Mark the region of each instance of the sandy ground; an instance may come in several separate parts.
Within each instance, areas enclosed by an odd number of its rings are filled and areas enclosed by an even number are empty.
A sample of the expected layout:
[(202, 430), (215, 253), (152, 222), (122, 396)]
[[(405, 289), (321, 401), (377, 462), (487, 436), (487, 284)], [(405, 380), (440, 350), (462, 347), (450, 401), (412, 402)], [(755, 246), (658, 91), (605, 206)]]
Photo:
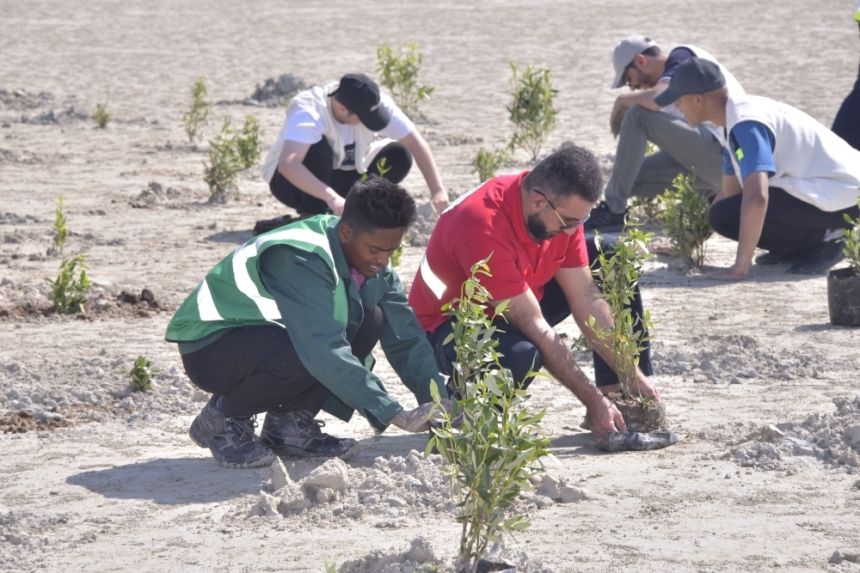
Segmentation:
[[(479, 146), (500, 145), (510, 132), (506, 114), (510, 62), (549, 65), (558, 91), (559, 125), (546, 148), (570, 139), (604, 156), (615, 150), (608, 126), (611, 45), (621, 36), (643, 31), (665, 46), (682, 41), (699, 44), (721, 58), (750, 92), (786, 100), (828, 124), (854, 79), (858, 47), (851, 2), (679, 1), (461, 2), (210, 2), (185, 5), (167, 1), (0, 2), (0, 417), (4, 425), (24, 425), (16, 412), (31, 411), (33, 432), (0, 434), (0, 571), (322, 571), (326, 562), (354, 571), (405, 571), (449, 568), (459, 536), (452, 501), (436, 460), (418, 457), (426, 438), (392, 431), (376, 437), (362, 418), (347, 424), (327, 418), (327, 430), (360, 439), (360, 450), (344, 463), (287, 463), (290, 481), (277, 470), (222, 470), (186, 437), (186, 428), (207, 397), (185, 379), (175, 348), (162, 340), (171, 312), (213, 264), (248, 236), (254, 220), (281, 212), (254, 171), (242, 175), (240, 197), (222, 206), (209, 206), (201, 172), (207, 146), (189, 147), (180, 123), (195, 76), (206, 75), (211, 101), (241, 101), (264, 79), (291, 72), (314, 84), (357, 70), (373, 71), (377, 44), (418, 41), (424, 54), (423, 80), (437, 89), (421, 123), (450, 191), (460, 194), (478, 182), (469, 165)], [(747, 282), (730, 285), (683, 273), (677, 259), (660, 255), (641, 280), (653, 315), (657, 374), (672, 428), (686, 439), (660, 452), (601, 454), (579, 425), (584, 409), (549, 379), (535, 383), (531, 407), (547, 409), (544, 431), (553, 442), (547, 477), (517, 506), (531, 518), (532, 528), (506, 542), (522, 571), (860, 571), (860, 351), (860, 332), (828, 325), (825, 277), (797, 279), (778, 268), (756, 268)], [(47, 277), (55, 276), (59, 257), (49, 254), (55, 197), (64, 195), (70, 231), (68, 253), (86, 253), (96, 286), (88, 318), (47, 316)], [(267, 144), (281, 126), (282, 110), (230, 104), (213, 107), (210, 137), (223, 119), (258, 115)], [(160, 370), (154, 393), (131, 394), (125, 372), (137, 354), (147, 354)], [(733, 258), (733, 244), (712, 238), (707, 265), (727, 266)], [(101, 131), (85, 115), (107, 97), (114, 119)], [(408, 248), (400, 273), (409, 282), (422, 252)], [(386, 363), (379, 369), (393, 391), (409, 402)], [(148, 205), (139, 199), (154, 181), (164, 190)], [(426, 199), (422, 178), (413, 172), (406, 186)], [(154, 302), (137, 299), (143, 288), (152, 290)]]

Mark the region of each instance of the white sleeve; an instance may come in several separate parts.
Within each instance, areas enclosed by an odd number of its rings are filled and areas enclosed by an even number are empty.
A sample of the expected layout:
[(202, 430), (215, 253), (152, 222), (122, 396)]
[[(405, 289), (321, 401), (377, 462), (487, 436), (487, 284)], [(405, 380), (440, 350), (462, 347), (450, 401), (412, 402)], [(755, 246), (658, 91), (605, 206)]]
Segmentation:
[(407, 136), (415, 130), (415, 126), (412, 122), (393, 101), (386, 93), (381, 93), (380, 98), (380, 105), (389, 111), (391, 119), (386, 127), (377, 133), (383, 137), (398, 140)]
[(279, 135), (279, 140), (283, 141), (288, 140), (308, 144), (314, 144), (320, 141), (323, 137), (325, 129), (322, 119), (314, 110), (303, 107), (298, 107), (289, 113), (282, 129)]

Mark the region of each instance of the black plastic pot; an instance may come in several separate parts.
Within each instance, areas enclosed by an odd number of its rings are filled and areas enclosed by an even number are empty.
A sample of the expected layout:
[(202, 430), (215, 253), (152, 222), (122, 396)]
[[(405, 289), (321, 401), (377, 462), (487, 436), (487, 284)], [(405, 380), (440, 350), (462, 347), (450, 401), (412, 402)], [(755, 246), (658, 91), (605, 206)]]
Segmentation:
[(860, 273), (852, 267), (830, 270), (827, 280), (828, 300), (830, 318), (831, 324), (846, 326), (860, 326)]

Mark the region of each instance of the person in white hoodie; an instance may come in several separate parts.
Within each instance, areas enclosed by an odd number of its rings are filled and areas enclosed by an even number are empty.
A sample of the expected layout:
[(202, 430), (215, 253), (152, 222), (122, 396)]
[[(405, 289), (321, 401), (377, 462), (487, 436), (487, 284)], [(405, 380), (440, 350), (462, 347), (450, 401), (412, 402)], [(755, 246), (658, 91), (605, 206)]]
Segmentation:
[[(413, 156), (429, 188), (433, 205), (439, 213), (448, 205), (448, 198), (430, 148), (413, 123), (375, 82), (363, 74), (346, 74), (338, 81), (297, 93), (287, 106), (284, 125), (263, 164), (261, 174), (274, 196), (281, 202), (297, 211), (300, 217), (326, 213), (341, 214), (344, 198), (352, 186), (365, 175), (379, 175), (395, 183), (402, 181), (411, 169)], [(253, 233), (258, 234), (290, 222), (294, 218), (288, 215), (257, 222)]]
[(840, 240), (848, 224), (843, 215), (857, 217), (860, 192), (860, 152), (809, 115), (789, 105), (764, 97), (732, 94), (719, 67), (708, 60), (693, 58), (679, 66), (668, 87), (655, 99), (661, 107), (674, 103), (692, 126), (708, 121), (724, 128), (727, 142), (724, 152), (722, 189), (711, 204), (709, 219), (714, 231), (739, 242), (734, 265), (718, 274), (720, 279), (743, 280), (751, 268), (756, 246), (770, 251), (756, 259), (756, 264), (790, 262), (789, 272), (796, 274), (819, 274), (843, 258)]

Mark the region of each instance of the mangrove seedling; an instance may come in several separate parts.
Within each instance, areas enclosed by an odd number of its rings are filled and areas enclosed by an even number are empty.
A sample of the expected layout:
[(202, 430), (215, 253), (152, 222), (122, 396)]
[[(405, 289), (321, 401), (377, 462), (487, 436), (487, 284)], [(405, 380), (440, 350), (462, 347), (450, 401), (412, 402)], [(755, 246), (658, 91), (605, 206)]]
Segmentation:
[(417, 44), (409, 43), (399, 47), (396, 51), (386, 44), (380, 45), (377, 49), (377, 71), (381, 79), (379, 83), (390, 92), (392, 97), (407, 116), (414, 117), (418, 112), (418, 107), (421, 101), (429, 98), (434, 91), (434, 87), (418, 84), (418, 78), (423, 57)]
[(194, 143), (201, 140), (203, 127), (208, 123), (208, 118), (210, 106), (206, 99), (207, 95), (207, 90), (204, 76), (198, 76), (191, 88), (191, 101), (189, 110), (182, 115), (183, 126), (190, 142)]
[(511, 77), (512, 98), (507, 107), (509, 118), (515, 128), (509, 145), (510, 149), (521, 148), (529, 152), (533, 161), (537, 159), (542, 146), (556, 125), (557, 112), (554, 102), (557, 91), (552, 86), (550, 69), (542, 67), (534, 67), (529, 64), (520, 75), (517, 65), (511, 62), (512, 79)]
[(530, 478), (541, 470), (540, 459), (548, 453), (549, 441), (539, 435), (543, 411), (533, 415), (525, 407), (526, 393), (521, 381), (515, 381), (509, 369), (500, 367), (493, 318), (504, 312), (506, 305), (502, 303), (492, 310), (489, 292), (480, 283), (480, 276), (490, 276), (486, 258), (472, 266), (470, 277), (462, 284), (460, 296), (443, 308), (453, 318), (454, 330), (449, 339), (453, 338), (456, 354), (451, 382), (456, 399), (450, 412), (442, 407), (442, 399), (435, 385), (430, 386), (433, 399), (442, 413), (442, 424), (435, 427), (425, 454), (436, 449), (449, 465), (445, 470), (452, 478), (458, 501), (457, 521), (462, 523), (459, 554), (461, 571), (474, 572), (491, 542), (499, 541), (503, 534), (525, 529), (530, 525), (524, 515), (513, 513), (514, 505), (521, 492), (530, 488)]
[(126, 373), (129, 376), (131, 389), (136, 392), (147, 392), (153, 389), (153, 380), (157, 372), (152, 363), (145, 355), (139, 355), (133, 362), (131, 369)]
[(697, 188), (695, 174), (688, 174), (679, 173), (673, 180), (673, 188), (665, 191), (658, 197), (662, 208), (661, 218), (663, 230), (671, 240), (675, 248), (689, 268), (699, 268), (703, 265), (706, 253), (706, 241), (712, 232), (708, 221), (709, 203)]

